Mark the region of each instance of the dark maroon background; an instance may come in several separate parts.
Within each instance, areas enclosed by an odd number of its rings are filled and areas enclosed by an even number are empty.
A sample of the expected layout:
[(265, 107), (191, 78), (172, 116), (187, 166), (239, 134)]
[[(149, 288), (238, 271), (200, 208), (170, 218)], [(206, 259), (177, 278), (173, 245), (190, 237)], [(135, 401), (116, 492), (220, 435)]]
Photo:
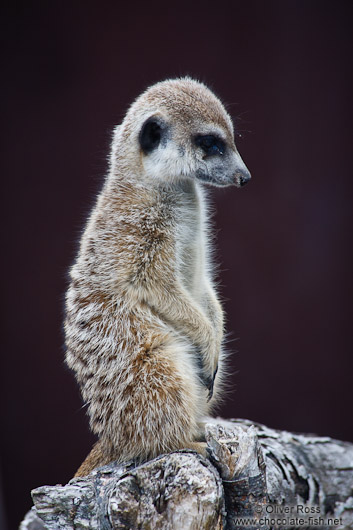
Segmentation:
[(1, 383), (3, 411), (1, 426), (3, 490), (9, 527), (14, 528), (31, 504), (30, 489), (40, 485), (67, 482), (90, 449), (93, 441), (74, 378), (63, 364), (62, 308), (68, 268), (74, 257), (79, 233), (104, 176), (112, 126), (120, 122), (129, 103), (147, 86), (168, 76), (190, 74), (210, 84), (227, 104), (243, 136), (238, 142), (239, 149), (254, 178), (246, 188), (214, 191), (222, 295), (227, 315), (233, 376), (220, 413), (225, 416), (244, 417), (282, 429), (316, 433), (353, 441), (352, 408), (351, 304), (352, 284), (352, 154), (352, 1), (235, 1), (225, 2), (179, 2), (172, 7), (166, 2), (45, 2), (5, 8), (1, 31), (4, 60), (2, 64), (3, 150), (2, 256), (3, 332)]

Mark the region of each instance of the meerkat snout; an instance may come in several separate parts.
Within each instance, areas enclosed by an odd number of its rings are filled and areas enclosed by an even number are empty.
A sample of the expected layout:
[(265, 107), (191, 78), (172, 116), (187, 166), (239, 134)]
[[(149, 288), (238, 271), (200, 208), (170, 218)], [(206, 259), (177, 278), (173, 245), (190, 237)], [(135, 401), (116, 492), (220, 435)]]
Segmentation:
[(235, 171), (234, 180), (234, 184), (238, 187), (242, 187), (248, 183), (251, 178), (251, 175), (249, 171), (243, 161), (238, 152), (236, 152), (235, 157), (236, 158), (235, 163), (236, 170)]
[(200, 162), (200, 166), (196, 171), (196, 178), (206, 183), (220, 187), (234, 185), (238, 187), (243, 186), (250, 178), (250, 173), (241, 158), (235, 146), (232, 136), (228, 135), (228, 140), (225, 134), (199, 134), (194, 137), (194, 145), (198, 151), (197, 156), (201, 157)]

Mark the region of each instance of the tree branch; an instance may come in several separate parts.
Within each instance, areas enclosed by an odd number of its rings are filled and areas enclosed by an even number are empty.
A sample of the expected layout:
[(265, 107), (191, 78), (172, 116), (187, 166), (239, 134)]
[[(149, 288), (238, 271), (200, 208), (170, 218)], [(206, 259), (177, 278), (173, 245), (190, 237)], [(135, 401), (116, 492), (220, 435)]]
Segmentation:
[[(177, 530), (211, 530), (251, 528), (283, 528), (285, 521), (289, 526), (302, 529), (319, 526), (321, 530), (327, 528), (353, 528), (353, 444), (326, 438), (274, 430), (245, 420), (225, 420), (208, 418), (205, 431), (210, 461), (191, 451), (180, 451), (164, 455), (137, 467), (131, 462), (119, 466), (113, 463), (93, 471), (88, 477), (72, 479), (66, 486), (43, 486), (32, 491), (34, 507), (21, 524), (20, 530), (69, 530), (73, 529), (126, 530), (130, 529)], [(249, 521), (238, 521), (245, 516)]]

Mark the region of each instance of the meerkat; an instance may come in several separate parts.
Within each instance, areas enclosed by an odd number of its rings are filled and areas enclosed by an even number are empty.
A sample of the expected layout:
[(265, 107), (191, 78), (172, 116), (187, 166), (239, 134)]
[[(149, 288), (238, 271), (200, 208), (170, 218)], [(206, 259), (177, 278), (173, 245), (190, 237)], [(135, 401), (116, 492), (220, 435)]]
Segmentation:
[(94, 468), (112, 461), (144, 461), (170, 451), (188, 448), (204, 453), (202, 438), (202, 418), (210, 412), (219, 395), (224, 372), (223, 335), (223, 315), (214, 284), (208, 206), (205, 186), (243, 186), (251, 177), (235, 146), (233, 124), (222, 103), (204, 84), (189, 78), (162, 81), (150, 87), (134, 101), (121, 124), (114, 130), (108, 174), (83, 233), (77, 258), (70, 272), (70, 284), (66, 298), (66, 362), (75, 374), (88, 410), (91, 428), (99, 440), (75, 476), (87, 475)]

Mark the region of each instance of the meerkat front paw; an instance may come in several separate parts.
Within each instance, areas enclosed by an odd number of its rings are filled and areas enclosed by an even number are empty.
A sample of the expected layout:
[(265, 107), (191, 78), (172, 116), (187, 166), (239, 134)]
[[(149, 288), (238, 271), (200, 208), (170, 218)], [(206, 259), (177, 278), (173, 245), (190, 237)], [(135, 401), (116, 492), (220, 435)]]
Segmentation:
[(214, 384), (215, 380), (218, 370), (218, 363), (217, 366), (213, 374), (212, 379), (209, 380), (208, 383), (207, 387), (209, 391), (208, 397), (207, 398), (207, 402), (208, 402), (212, 399), (213, 395)]
[(218, 364), (217, 366), (212, 376), (212, 377), (207, 376), (202, 379), (204, 385), (208, 390), (207, 402), (208, 402), (212, 399), (213, 395), (214, 384), (215, 380), (218, 370)]
[(211, 369), (205, 364), (204, 359), (200, 354), (197, 359), (198, 361), (199, 375), (198, 373), (200, 379), (202, 383), (208, 391), (207, 402), (208, 402), (212, 399), (215, 379), (218, 371), (218, 362), (216, 365), (215, 369)]

